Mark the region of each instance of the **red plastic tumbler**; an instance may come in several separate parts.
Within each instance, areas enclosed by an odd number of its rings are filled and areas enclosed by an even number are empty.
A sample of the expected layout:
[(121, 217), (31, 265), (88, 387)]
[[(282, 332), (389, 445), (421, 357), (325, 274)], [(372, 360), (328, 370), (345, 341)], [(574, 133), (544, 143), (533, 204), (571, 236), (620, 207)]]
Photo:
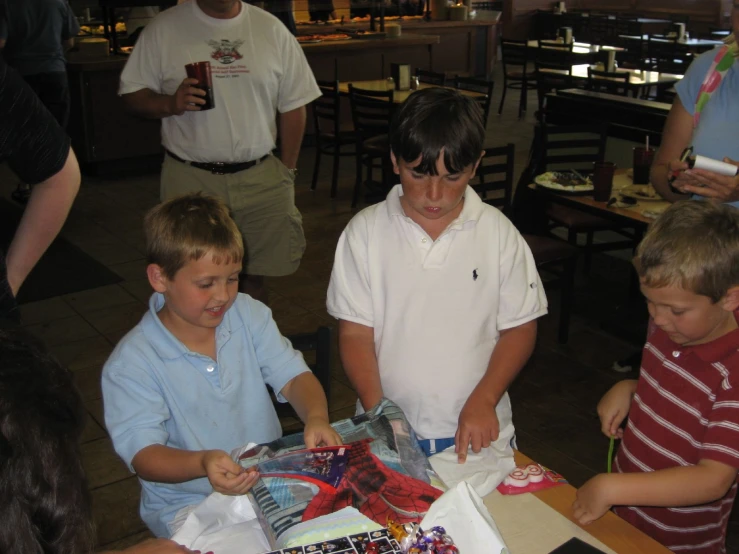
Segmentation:
[(200, 105), (201, 111), (209, 110), (215, 107), (212, 89), (211, 65), (209, 61), (204, 61), (188, 64), (185, 67), (188, 78), (198, 79), (198, 84), (195, 86), (204, 90), (206, 94), (203, 98), (206, 104)]
[(593, 185), (594, 189), (593, 196), (595, 201), (606, 202), (610, 199), (612, 190), (613, 180), (616, 165), (611, 162), (594, 162)]

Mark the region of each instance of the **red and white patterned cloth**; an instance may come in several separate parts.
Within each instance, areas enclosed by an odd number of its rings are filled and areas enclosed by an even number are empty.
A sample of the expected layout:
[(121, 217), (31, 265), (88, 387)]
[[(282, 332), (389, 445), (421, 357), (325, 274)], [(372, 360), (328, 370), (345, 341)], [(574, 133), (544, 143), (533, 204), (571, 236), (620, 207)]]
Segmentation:
[[(649, 338), (644, 350), (640, 375), (623, 440), (616, 458), (615, 470), (623, 473), (652, 471), (673, 467), (695, 465), (702, 459), (711, 459), (739, 469), (739, 329), (709, 343), (684, 348), (673, 342), (663, 331), (656, 329)], [(737, 481), (723, 498), (709, 504), (684, 508), (618, 507), (614, 512), (675, 552), (703, 553), (725, 553), (726, 527), (737, 490)]]

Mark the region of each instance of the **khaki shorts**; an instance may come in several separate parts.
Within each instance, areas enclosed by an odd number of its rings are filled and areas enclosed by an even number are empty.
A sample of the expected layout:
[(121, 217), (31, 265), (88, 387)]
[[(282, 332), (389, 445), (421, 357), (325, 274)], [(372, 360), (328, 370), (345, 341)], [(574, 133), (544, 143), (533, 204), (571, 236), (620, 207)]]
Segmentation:
[(185, 194), (198, 191), (223, 199), (229, 207), (235, 221), (243, 236), (246, 252), (244, 270), (248, 275), (282, 276), (294, 273), (299, 266), (306, 244), (302, 226), (302, 217), (295, 205), (294, 182), (288, 170), (279, 159), (271, 155), (262, 162), (249, 169), (235, 174), (215, 175), (209, 171), (196, 168), (165, 155), (162, 169), (160, 194), (163, 201)]

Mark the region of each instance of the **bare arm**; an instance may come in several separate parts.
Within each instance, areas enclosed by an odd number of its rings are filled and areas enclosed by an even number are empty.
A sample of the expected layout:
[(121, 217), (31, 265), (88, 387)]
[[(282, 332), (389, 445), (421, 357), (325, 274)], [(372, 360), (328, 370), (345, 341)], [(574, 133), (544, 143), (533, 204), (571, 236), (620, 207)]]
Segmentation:
[(140, 478), (150, 481), (168, 483), (180, 483), (203, 477), (207, 477), (216, 492), (229, 495), (238, 495), (246, 493), (258, 480), (258, 472), (246, 472), (242, 467), (232, 460), (226, 452), (219, 450), (189, 451), (174, 448), (158, 444), (153, 444), (142, 449), (133, 457), (132, 466)]
[(650, 179), (656, 190), (663, 198), (673, 202), (688, 198), (682, 194), (677, 194), (671, 191), (668, 184), (668, 177), (673, 170), (682, 169), (687, 169), (687, 164), (678, 166), (677, 162), (683, 150), (689, 146), (693, 131), (693, 118), (686, 110), (678, 97), (676, 97), (667, 118), (663, 132), (661, 145), (656, 154), (650, 173)]
[(479, 452), (481, 448), (487, 448), (493, 440), (497, 440), (499, 433), (499, 426), (495, 409), (502, 396), (528, 360), (534, 348), (537, 334), (537, 321), (533, 320), (516, 327), (502, 331), (490, 359), (486, 372), (471, 394), (460, 413), (459, 424), (455, 439), (455, 449), (462, 463), (466, 458), (468, 447), (472, 447), (473, 452)]
[(578, 490), (574, 507), (574, 517), (582, 524), (587, 524), (599, 518), (614, 505), (675, 507), (682, 506), (695, 506), (715, 501), (725, 496), (737, 476), (737, 469), (722, 463), (711, 460), (700, 460), (697, 465), (673, 468), (643, 473), (630, 473), (600, 474), (590, 480)]
[(342, 364), (352, 385), (358, 393), (361, 404), (365, 410), (371, 409), (382, 399), (383, 395), (379, 372), (379, 368), (375, 352), (374, 337), (374, 332), (373, 328), (344, 320), (339, 320), (339, 348)]
[(204, 89), (197, 88), (198, 80), (187, 78), (182, 81), (174, 95), (161, 94), (148, 89), (142, 89), (135, 92), (122, 95), (121, 97), (127, 110), (132, 114), (151, 119), (160, 119), (175, 115), (180, 115), (187, 111), (200, 111), (200, 106), (206, 102), (202, 97), (205, 93)]
[(306, 124), (306, 107), (302, 106), (298, 108), (279, 115), (279, 127), (281, 154), (281, 159), (285, 166), (291, 169), (296, 168)]
[(74, 38), (70, 38), (62, 41), (62, 45), (64, 52), (66, 52), (74, 47)]
[(304, 435), (306, 446), (312, 448), (321, 445), (333, 446), (342, 443), (338, 434), (330, 427), (327, 402), (323, 388), (317, 378), (310, 372), (304, 372), (292, 379), (282, 388), (281, 393), (289, 402), (305, 425)]
[(8, 281), (13, 294), (17, 295), (18, 291), (30, 272), (62, 228), (63, 224), (67, 217), (80, 186), (80, 172), (76, 157), (70, 147), (66, 162), (61, 170), (48, 179), (34, 186), (28, 203), (20, 223), (7, 252), (7, 263)]

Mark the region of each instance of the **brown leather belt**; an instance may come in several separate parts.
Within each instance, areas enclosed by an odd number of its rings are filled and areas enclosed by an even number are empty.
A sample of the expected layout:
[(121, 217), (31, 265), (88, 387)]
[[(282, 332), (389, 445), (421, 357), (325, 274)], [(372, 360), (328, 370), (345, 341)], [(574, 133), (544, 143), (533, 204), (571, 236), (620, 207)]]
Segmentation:
[(205, 170), (217, 175), (232, 174), (249, 169), (266, 159), (269, 155), (269, 153), (256, 160), (238, 163), (229, 163), (221, 162), (209, 163), (197, 162), (185, 160), (168, 150), (166, 150), (166, 154), (172, 158), (180, 162), (202, 170)]

